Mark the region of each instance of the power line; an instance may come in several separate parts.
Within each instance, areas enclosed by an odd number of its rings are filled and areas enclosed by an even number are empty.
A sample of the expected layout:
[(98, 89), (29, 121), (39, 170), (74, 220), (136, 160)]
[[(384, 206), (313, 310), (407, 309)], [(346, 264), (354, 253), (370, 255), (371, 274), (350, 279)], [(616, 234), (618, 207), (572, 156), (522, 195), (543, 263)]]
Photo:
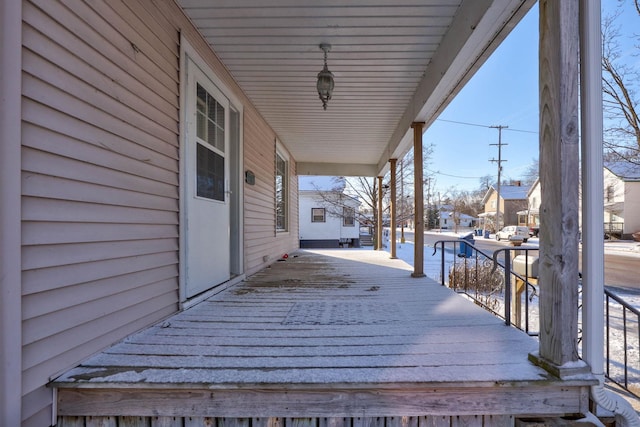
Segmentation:
[[(496, 128), (496, 126), (487, 125), (467, 122), (442, 119), (435, 119), (438, 121), (464, 125), (471, 126), (487, 128)], [(528, 133), (533, 134), (539, 134), (537, 133), (539, 132), (535, 131), (516, 129), (510, 129), (512, 128), (507, 129), (507, 127), (503, 127), (503, 129), (514, 132)]]
[(432, 173), (434, 173), (440, 175), (457, 178), (466, 179), (479, 179), (483, 177), (479, 176), (463, 176), (448, 174), (438, 171), (436, 171)]

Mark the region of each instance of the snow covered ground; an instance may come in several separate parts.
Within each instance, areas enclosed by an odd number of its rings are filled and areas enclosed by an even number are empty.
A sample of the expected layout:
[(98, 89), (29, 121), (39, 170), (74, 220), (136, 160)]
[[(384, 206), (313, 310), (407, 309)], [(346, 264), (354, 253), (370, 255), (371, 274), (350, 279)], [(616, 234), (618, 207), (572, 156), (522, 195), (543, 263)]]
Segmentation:
[[(605, 253), (617, 253), (621, 255), (636, 257), (640, 260), (640, 242), (621, 240), (616, 240), (612, 241), (605, 241), (604, 247)], [(441, 259), (439, 253), (433, 255), (433, 247), (426, 245), (424, 253), (424, 271), (427, 276), (438, 281), (440, 280), (440, 265)], [(396, 256), (413, 266), (414, 246), (412, 242), (401, 243), (398, 237), (396, 248)], [(615, 293), (623, 298), (635, 308), (640, 310), (640, 292), (628, 292), (616, 288)], [(456, 239), (468, 232), (462, 233), (455, 233), (451, 231), (433, 232), (425, 232), (425, 234), (431, 234), (443, 239)], [(533, 247), (538, 245), (538, 238), (531, 238), (525, 246)], [(385, 250), (390, 251), (388, 239), (384, 241)], [(637, 274), (634, 271), (629, 274)]]
[[(637, 316), (630, 312), (623, 313), (621, 306), (612, 301), (609, 307), (609, 313), (610, 319), (609, 332), (610, 345), (609, 349), (610, 367), (609, 376), (620, 382), (624, 382), (624, 373), (625, 347), (628, 372), (627, 381), (633, 385), (636, 393), (640, 393), (640, 336)], [(429, 277), (439, 282), (441, 278), (441, 256), (439, 252), (434, 254), (433, 248), (426, 244), (424, 254), (424, 273)], [(622, 255), (638, 257), (640, 261), (640, 243), (633, 241), (606, 241), (605, 246), (605, 253), (618, 253)], [(398, 239), (396, 247), (396, 256), (413, 266), (414, 246), (412, 242), (401, 243)], [(637, 310), (640, 310), (640, 292), (625, 291), (617, 288), (614, 293)], [(532, 331), (537, 331), (538, 319), (538, 298), (534, 297), (529, 304), (529, 320)], [(435, 232), (442, 239), (454, 239), (459, 238), (461, 234), (450, 232)], [(445, 255), (445, 274), (448, 274), (449, 266), (454, 262), (455, 254), (451, 252)], [(537, 246), (537, 239), (530, 239), (526, 246)], [(500, 304), (496, 311), (504, 313), (504, 305)], [(385, 243), (385, 250), (390, 251), (388, 239)], [(623, 325), (626, 321), (627, 332), (625, 336)], [(637, 274), (635, 271), (629, 274)]]

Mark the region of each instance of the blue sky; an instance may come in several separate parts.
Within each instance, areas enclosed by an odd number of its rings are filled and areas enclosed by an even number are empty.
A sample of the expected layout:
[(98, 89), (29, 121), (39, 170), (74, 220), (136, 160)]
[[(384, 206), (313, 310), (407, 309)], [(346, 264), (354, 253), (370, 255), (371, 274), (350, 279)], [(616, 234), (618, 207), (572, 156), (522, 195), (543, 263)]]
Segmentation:
[(518, 179), (538, 157), (538, 12), (536, 5), (504, 41), (434, 123), (425, 133), (423, 138), (424, 144), (434, 144), (434, 150), (428, 170), (435, 173), (436, 189), (442, 193), (452, 189), (463, 190), (474, 190), (480, 187), (480, 177), (487, 175), (497, 176), (498, 164), (489, 160), (498, 158), (498, 147), (490, 144), (498, 144), (499, 131), (489, 126), (509, 126), (502, 133), (502, 173), (502, 178)]
[[(490, 144), (498, 144), (498, 130), (490, 127), (500, 125), (510, 127), (502, 131), (502, 165), (502, 179), (519, 179), (538, 156), (538, 9), (536, 5), (510, 34), (423, 136), (424, 144), (434, 144), (434, 150), (428, 170), (435, 173), (435, 189), (443, 194), (449, 190), (474, 190), (480, 187), (480, 177), (488, 175), (496, 177), (498, 164), (489, 160), (498, 158), (498, 147)], [(621, 32), (631, 34), (639, 31), (632, 26), (638, 22), (637, 14), (632, 8), (632, 2), (627, 0), (624, 6), (628, 12), (620, 17)], [(613, 0), (602, 0), (603, 14), (614, 9), (620, 2)], [(638, 63), (640, 57), (628, 58)]]

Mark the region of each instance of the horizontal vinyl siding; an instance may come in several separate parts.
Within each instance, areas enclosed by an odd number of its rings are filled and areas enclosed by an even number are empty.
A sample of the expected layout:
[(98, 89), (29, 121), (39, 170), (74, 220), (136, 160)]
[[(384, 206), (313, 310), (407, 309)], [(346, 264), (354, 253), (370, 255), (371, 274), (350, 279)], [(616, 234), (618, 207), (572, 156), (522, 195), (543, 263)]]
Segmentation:
[[(297, 196), (297, 177), (295, 173), (295, 159), (289, 158), (290, 170), (290, 201), (289, 233), (275, 233), (274, 193), (275, 177), (275, 143), (276, 135), (227, 72), (224, 66), (210, 50), (208, 45), (178, 8), (174, 2), (156, 2), (157, 9), (150, 11), (159, 22), (164, 21), (168, 25), (175, 25), (216, 75), (216, 80), (221, 82), (243, 106), (243, 170), (252, 170), (256, 178), (255, 186), (244, 184), (243, 218), (244, 222), (244, 269), (246, 274), (252, 274), (273, 261), (275, 257), (290, 252), (298, 247)], [(141, 2), (130, 2), (135, 6)], [(263, 256), (269, 257), (265, 263)]]
[(23, 243), (23, 426), (42, 426), (50, 416), (53, 395), (45, 385), (55, 375), (131, 333), (156, 322), (178, 310), (178, 293), (180, 117), (179, 104), (179, 53), (180, 33), (185, 36), (243, 108), (243, 170), (250, 169), (256, 174), (256, 185), (244, 185), (244, 270), (249, 275), (298, 245), (296, 160), (290, 157), (289, 232), (275, 233), (274, 202), (274, 173), (275, 135), (174, 2), (139, 0), (100, 0), (92, 2), (29, 0), (23, 4), (23, 171), (22, 175)]
[(45, 413), (50, 420), (51, 392), (44, 386), (50, 378), (114, 342), (175, 312), (178, 308), (179, 88), (179, 51), (177, 30), (149, 15), (139, 2), (130, 7), (122, 1), (90, 2), (32, 0), (23, 6), (23, 128), (22, 173), (23, 247), (23, 363), (24, 425), (41, 425)]

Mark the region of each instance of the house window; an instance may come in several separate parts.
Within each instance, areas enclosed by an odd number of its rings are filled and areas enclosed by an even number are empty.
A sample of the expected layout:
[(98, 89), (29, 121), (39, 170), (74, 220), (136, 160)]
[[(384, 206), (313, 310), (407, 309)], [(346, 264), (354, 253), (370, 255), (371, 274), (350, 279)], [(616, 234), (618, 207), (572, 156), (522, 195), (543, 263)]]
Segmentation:
[(614, 186), (612, 185), (608, 185), (606, 189), (605, 201), (608, 202), (613, 202), (615, 193)]
[(276, 230), (279, 231), (287, 231), (288, 223), (288, 217), (287, 213), (288, 207), (288, 187), (287, 183), (288, 177), (288, 161), (278, 153), (276, 153), (276, 163), (275, 186)]
[(311, 211), (311, 221), (314, 222), (325, 222), (325, 209), (323, 208), (312, 208)]
[(351, 227), (355, 226), (355, 211), (353, 208), (349, 207), (343, 207), (343, 226), (346, 226)]
[(490, 203), (491, 208), (494, 209), (496, 208), (496, 200), (492, 200)]
[(225, 131), (224, 127), (225, 119), (225, 108), (201, 85), (197, 83), (196, 116), (196, 135), (198, 140), (196, 152), (196, 196), (218, 201), (225, 202)]

